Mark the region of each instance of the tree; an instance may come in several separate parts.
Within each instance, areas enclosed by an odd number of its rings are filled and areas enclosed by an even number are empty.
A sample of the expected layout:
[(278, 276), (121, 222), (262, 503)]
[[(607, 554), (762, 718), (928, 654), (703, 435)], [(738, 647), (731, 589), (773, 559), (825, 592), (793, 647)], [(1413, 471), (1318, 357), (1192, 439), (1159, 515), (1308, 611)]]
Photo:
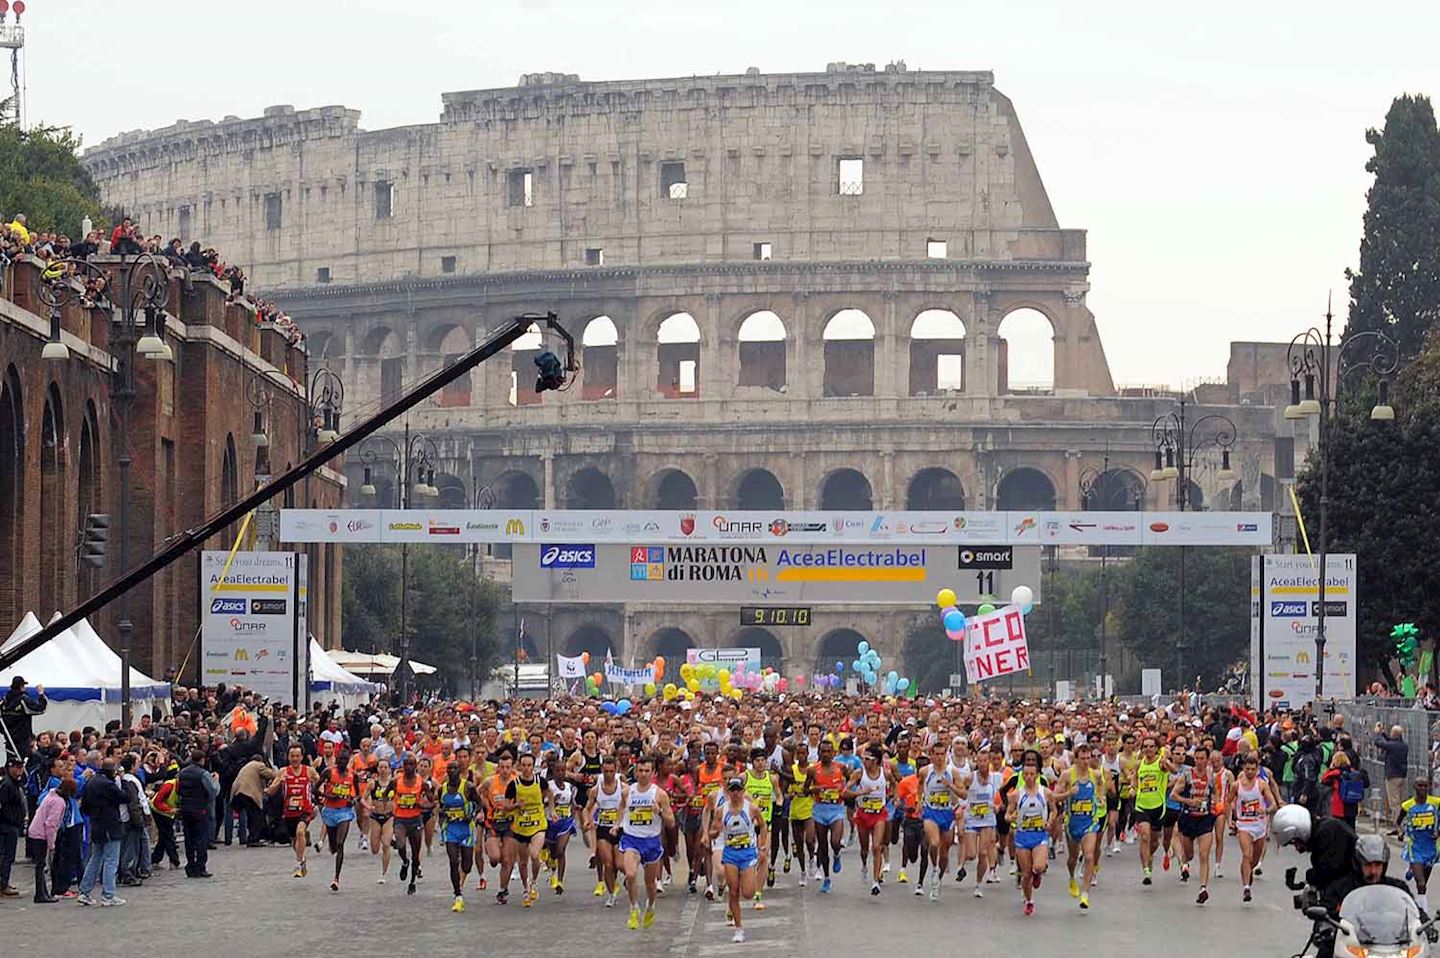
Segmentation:
[[(475, 579), (470, 560), (449, 550), (434, 548), (412, 548), (408, 556), (406, 619), (411, 658), (437, 667), (436, 682), (448, 692), (469, 692), (472, 647), (478, 676), (486, 675), (499, 659), (498, 614), (505, 593), (492, 582)], [(345, 643), (352, 649), (399, 652), (401, 555), (398, 547), (383, 545), (347, 547), (342, 588)]]
[(1404, 357), (1416, 355), (1440, 311), (1440, 134), (1429, 98), (1405, 95), (1393, 100), (1382, 131), (1368, 130), (1365, 137), (1376, 151), (1365, 167), (1376, 177), (1368, 193), (1358, 270), (1348, 272), (1351, 301), (1347, 334), (1378, 329), (1396, 339)]
[(1244, 549), (1194, 548), (1184, 549), (1185, 573), (1186, 642), (1182, 661), (1179, 647), (1180, 627), (1179, 577), (1182, 549), (1175, 547), (1147, 547), (1139, 549), (1133, 561), (1110, 578), (1110, 595), (1118, 639), (1135, 652), (1144, 667), (1160, 668), (1168, 685), (1189, 684), (1198, 673), (1206, 685), (1213, 688), (1231, 664), (1248, 655), (1250, 628), (1250, 552)]
[(918, 615), (911, 620), (902, 649), (905, 673), (922, 693), (933, 693), (948, 687), (950, 674), (963, 672), (962, 644), (949, 640), (939, 622), (937, 614)]
[[(1328, 432), (1329, 484), (1326, 541), (1329, 552), (1357, 554), (1357, 656), (1360, 668), (1378, 670), (1393, 652), (1388, 632), (1398, 623), (1415, 622), (1423, 639), (1440, 637), (1440, 593), (1433, 588), (1433, 562), (1427, 547), (1440, 539), (1440, 330), (1432, 330), (1419, 355), (1400, 372), (1394, 392), (1396, 420), (1388, 423), (1369, 420), (1369, 403), (1343, 403)], [(1298, 477), (1297, 490), (1313, 549), (1319, 547), (1319, 459), (1313, 453)]]
[(102, 223), (99, 189), (80, 163), (78, 155), (81, 140), (69, 128), (41, 126), (23, 130), (13, 123), (0, 125), (0, 209), (7, 221), (18, 213), (26, 213), (29, 229), (62, 232), (78, 240), (83, 220), (89, 216), (98, 228)]

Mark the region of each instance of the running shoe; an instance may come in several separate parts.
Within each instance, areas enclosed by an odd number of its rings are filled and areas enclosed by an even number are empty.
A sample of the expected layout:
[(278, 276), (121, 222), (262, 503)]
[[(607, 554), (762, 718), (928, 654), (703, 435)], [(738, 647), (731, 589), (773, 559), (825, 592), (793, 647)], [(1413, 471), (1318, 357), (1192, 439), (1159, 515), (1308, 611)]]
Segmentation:
[(332, 892), (338, 892), (340, 887), (339, 882), (337, 877), (330, 882), (329, 887)]
[(901, 869), (898, 874), (897, 879), (898, 883), (908, 883), (908, 877), (907, 872), (903, 869)]
[(879, 882), (872, 882), (872, 886), (870, 892), (871, 896), (879, 896), (881, 892), (881, 888)]
[[(305, 869), (301, 866), (297, 866), (292, 873), (292, 878), (300, 879), (305, 876)], [(402, 879), (403, 881), (403, 874)]]
[(962, 866), (957, 873), (955, 881), (962, 884), (968, 875), (968, 872), (966, 868)]
[(783, 863), (783, 872), (788, 875), (791, 872), (792, 864), (792, 856), (787, 854)]
[(385, 884), (387, 880), (386, 876), (382, 874), (382, 875), (377, 878), (377, 884)]
[[(697, 888), (695, 880), (692, 876), (688, 882), (688, 892), (693, 895), (697, 893)], [(604, 883), (599, 883), (602, 888)]]
[(817, 865), (814, 870), (812, 877), (812, 880), (819, 881), (823, 879), (824, 875), (821, 868)]
[(465, 909), (465, 903), (463, 897), (457, 895), (452, 905), (451, 911), (457, 913), (463, 912)]
[(982, 898), (984, 897), (982, 889), (978, 884), (974, 889), (973, 894), (975, 898)]
[(939, 898), (939, 884), (936, 882), (932, 882), (932, 886), (929, 895), (929, 900), (932, 902), (938, 902)]
[(1262, 875), (1262, 870), (1261, 866), (1256, 865), (1253, 870), (1253, 876), (1258, 877)]
[(1027, 916), (1033, 916), (1035, 909), (1033, 901), (1025, 901), (1023, 909), (1023, 914)]
[(745, 942), (746, 938), (743, 928), (738, 928), (735, 932), (732, 938), (732, 942), (739, 943)]
[(638, 907), (632, 907), (627, 921), (627, 928), (631, 930), (638, 930), (640, 922), (640, 913)]
[(488, 888), (488, 880), (482, 876), (478, 879), (477, 890), (482, 891), (486, 891)]
[(412, 880), (407, 886), (407, 895), (414, 895), (416, 892), (416, 886)]
[(1223, 870), (1218, 862), (1216, 864), (1216, 868), (1214, 873), (1214, 877), (1221, 880), (1224, 876)]
[[(399, 876), (399, 880), (403, 882), (407, 880), (409, 869), (409, 862), (402, 862)], [(299, 877), (298, 873), (296, 877)]]
[(610, 894), (605, 897), (604, 907), (608, 909), (613, 908), (616, 903), (616, 895)]
[(553, 891), (559, 883), (558, 876), (552, 872), (549, 876), (549, 886)]
[[(300, 865), (300, 877), (305, 877), (308, 873), (308, 862), (302, 861)], [(417, 879), (418, 877), (418, 866), (417, 868)]]
[(752, 900), (757, 903), (761, 902), (763, 900), (763, 896), (761, 891), (757, 890), (754, 894)]
[(715, 901), (715, 890), (713, 884), (707, 884), (704, 894), (707, 901)]
[(1182, 863), (1181, 867), (1180, 880), (1183, 883), (1188, 882), (1190, 877), (1190, 868), (1188, 863)]
[(105, 897), (102, 896), (98, 901), (99, 907), (113, 907), (124, 906), (127, 900), (115, 896)]
[(1171, 865), (1171, 856), (1168, 850), (1164, 854), (1162, 860), (1162, 870), (1169, 872)]
[(1152, 871), (1150, 868), (1145, 868), (1143, 871), (1142, 885), (1149, 886), (1153, 884)]
[(642, 922), (643, 928), (651, 928), (654, 924), (656, 916), (655, 910), (652, 906), (647, 908), (644, 912)]
[(1079, 899), (1079, 906), (1081, 910), (1089, 910), (1089, 901), (1088, 894), (1082, 894)]
[(1243, 890), (1242, 901), (1249, 904), (1252, 900), (1252, 891), (1250, 886), (1246, 886)]
[(1081, 894), (1078, 880), (1071, 878), (1068, 885), (1069, 889), (1069, 893), (1072, 898), (1079, 898)]
[(834, 874), (840, 874), (842, 870), (842, 856), (841, 851), (837, 850), (834, 855), (832, 870)]
[(924, 890), (921, 883), (917, 883), (914, 889), (914, 893), (913, 893), (916, 897), (920, 897), (924, 895)]
[(831, 879), (827, 877), (822, 880), (821, 888), (820, 889), (821, 893), (829, 893), (831, 890)]
[(776, 872), (774, 867), (768, 868), (766, 882), (767, 887), (774, 887), (776, 880)]
[(508, 890), (503, 889), (497, 892), (496, 901), (497, 905), (504, 905), (508, 904), (509, 896)]
[(533, 907), (534, 899), (531, 894), (530, 890), (526, 889), (522, 894), (522, 907), (527, 909)]
[(563, 895), (564, 891), (564, 887), (562, 882), (556, 881), (552, 887), (556, 895)]
[(807, 881), (804, 872), (802, 871), (799, 877), (798, 883), (798, 887), (803, 888), (807, 887)]
[(1196, 900), (1197, 905), (1203, 905), (1209, 900), (1209, 894), (1206, 886), (1202, 886)]
[(78, 904), (82, 906), (89, 906), (95, 904), (95, 900), (90, 895), (80, 894), (75, 899)]

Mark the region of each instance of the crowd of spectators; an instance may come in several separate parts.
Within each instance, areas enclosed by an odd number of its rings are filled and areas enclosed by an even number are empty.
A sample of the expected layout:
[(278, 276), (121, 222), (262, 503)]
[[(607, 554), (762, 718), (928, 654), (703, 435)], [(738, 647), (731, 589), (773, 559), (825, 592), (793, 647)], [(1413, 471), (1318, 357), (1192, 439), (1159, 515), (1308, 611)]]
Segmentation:
[[(76, 243), (63, 233), (31, 231), (28, 227), (26, 214), (21, 213), (0, 227), (0, 268), (8, 267), (19, 256), (30, 255), (49, 264), (68, 259), (86, 261), (97, 255), (137, 256), (147, 253), (162, 257), (175, 269), (211, 275), (229, 286), (228, 303), (244, 303), (253, 308), (257, 324), (273, 326), (284, 334), (292, 345), (300, 345), (304, 337), (297, 324), (272, 301), (247, 296), (245, 292), (246, 276), (241, 266), (225, 263), (213, 247), (204, 247), (197, 240), (187, 246), (177, 237), (166, 242), (160, 234), (146, 237), (128, 216), (113, 228), (107, 241), (102, 230), (92, 230)], [(92, 307), (103, 304), (105, 283), (93, 279), (88, 282), (83, 304)], [(62, 266), (47, 268), (46, 277), (58, 279), (66, 275)]]

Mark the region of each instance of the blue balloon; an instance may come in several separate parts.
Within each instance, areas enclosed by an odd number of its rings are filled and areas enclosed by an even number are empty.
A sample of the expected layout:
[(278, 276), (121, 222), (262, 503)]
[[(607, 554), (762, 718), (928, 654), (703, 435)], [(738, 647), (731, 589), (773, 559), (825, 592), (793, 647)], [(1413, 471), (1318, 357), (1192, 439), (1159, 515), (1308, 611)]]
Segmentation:
[(860, 640), (857, 645), (857, 652), (862, 656), (866, 655), (871, 649), (870, 644), (865, 640)]
[(603, 701), (600, 708), (609, 715), (613, 715), (617, 714), (618, 708), (615, 702), (609, 701)]
[(948, 631), (962, 631), (966, 622), (963, 614), (957, 610), (949, 612), (944, 616), (943, 621), (944, 628)]
[(910, 678), (903, 677), (898, 680), (897, 687), (898, 691), (903, 692), (907, 691), (911, 684)]
[(629, 713), (633, 707), (631, 702), (628, 698), (619, 700), (616, 704), (616, 714), (623, 716)]
[(891, 670), (888, 674), (887, 679), (892, 683), (898, 682), (899, 676), (897, 671)]
[(1022, 615), (1026, 615), (1030, 614), (1034, 607), (1033, 603), (1028, 603), (1023, 605), (1021, 611), (1022, 611)]
[(852, 669), (857, 672), (863, 672), (865, 663), (861, 660), (857, 659), (852, 664)]
[(838, 660), (835, 665), (835, 673), (843, 673), (844, 669), (844, 663)]
[(873, 648), (870, 648), (865, 654), (868, 660), (873, 663), (877, 663), (880, 661), (881, 657), (879, 652)]

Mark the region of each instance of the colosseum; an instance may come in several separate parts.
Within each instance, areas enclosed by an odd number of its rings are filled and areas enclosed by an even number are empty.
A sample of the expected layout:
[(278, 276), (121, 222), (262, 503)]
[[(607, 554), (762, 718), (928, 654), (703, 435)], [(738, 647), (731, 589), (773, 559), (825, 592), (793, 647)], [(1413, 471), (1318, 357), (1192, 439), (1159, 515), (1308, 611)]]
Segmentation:
[[(493, 500), (508, 508), (991, 509), (1166, 508), (1178, 494), (1171, 483), (1145, 485), (1154, 458), (1153, 421), (1176, 408), (1179, 392), (1115, 386), (1087, 299), (1086, 231), (1060, 227), (1012, 103), (984, 71), (924, 71), (834, 63), (823, 72), (590, 82), (565, 74), (526, 74), (514, 88), (443, 93), (439, 122), (363, 131), (358, 110), (272, 106), (260, 118), (189, 122), (109, 138), (83, 157), (109, 203), (124, 209), (147, 232), (213, 244), (303, 325), (312, 355), (344, 378), (349, 418), (370, 412), (519, 312), (555, 309), (582, 342), (580, 379), (567, 393), (532, 391), (538, 334), (517, 341), (508, 363), (490, 362), (409, 416), (409, 428), (435, 441), (441, 506)], [(634, 605), (523, 609), (528, 652), (612, 651), (626, 660), (698, 646), (756, 646), (794, 672), (850, 654), (861, 637), (897, 661), (909, 609), (818, 609), (810, 629), (742, 629), (735, 611)], [(1283, 345), (1234, 343), (1226, 379), (1186, 392), (1189, 401), (1236, 422), (1239, 484), (1217, 483), (1215, 463), (1198, 456), (1186, 494), (1195, 507), (1274, 509), (1278, 481), (1294, 474), (1294, 440), (1278, 436), (1273, 387), (1287, 383)], [(361, 500), (359, 459), (347, 463), (352, 505), (396, 504), (392, 453), (373, 465), (377, 496)], [(1082, 492), (1082, 478), (1107, 468), (1120, 473), (1102, 502)], [(508, 578), (508, 557), (496, 546), (488, 574)], [(1151, 333), (1160, 349), (1174, 333), (1158, 320)]]

